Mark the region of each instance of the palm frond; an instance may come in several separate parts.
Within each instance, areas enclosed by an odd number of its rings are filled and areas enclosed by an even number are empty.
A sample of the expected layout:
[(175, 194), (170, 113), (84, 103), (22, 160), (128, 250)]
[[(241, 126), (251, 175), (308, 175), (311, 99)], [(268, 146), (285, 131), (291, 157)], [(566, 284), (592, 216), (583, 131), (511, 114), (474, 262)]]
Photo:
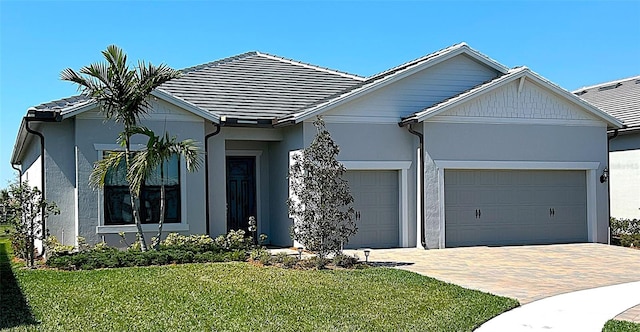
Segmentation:
[(104, 158), (94, 163), (94, 169), (89, 178), (89, 186), (95, 189), (98, 188), (103, 188), (105, 184), (106, 177), (109, 171), (115, 171), (119, 166), (125, 157), (125, 151), (114, 151), (106, 154)]

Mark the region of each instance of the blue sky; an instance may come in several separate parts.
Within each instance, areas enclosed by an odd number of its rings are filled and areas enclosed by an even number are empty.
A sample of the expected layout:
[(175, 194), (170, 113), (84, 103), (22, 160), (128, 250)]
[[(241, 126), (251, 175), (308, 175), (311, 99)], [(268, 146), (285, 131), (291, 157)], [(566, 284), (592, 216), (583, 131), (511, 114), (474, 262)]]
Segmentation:
[(116, 44), (124, 49), (132, 60), (143, 59), (157, 64), (162, 62), (178, 69), (253, 50), (257, 50), (352, 73), (367, 76), (461, 41), (509, 67), (525, 65), (568, 90), (640, 74), (640, 1), (569, 1), (565, 2), (493, 1), (488, 2), (386, 1), (319, 2), (309, 1), (284, 2), (262, 1), (207, 2), (137, 1), (122, 2), (112, 1), (99, 2), (15, 1), (0, 0), (0, 189), (14, 176), (9, 161), (20, 120), (29, 107), (75, 94), (76, 87), (59, 79), (60, 72), (67, 67), (76, 69), (101, 59), (100, 51), (110, 44)]

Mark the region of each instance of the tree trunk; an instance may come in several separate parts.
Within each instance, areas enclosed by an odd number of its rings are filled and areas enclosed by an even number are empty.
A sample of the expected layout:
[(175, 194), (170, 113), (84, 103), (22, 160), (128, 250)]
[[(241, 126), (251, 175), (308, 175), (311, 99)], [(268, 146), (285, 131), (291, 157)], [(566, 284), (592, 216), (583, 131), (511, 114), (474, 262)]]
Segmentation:
[[(138, 205), (139, 197), (135, 193), (129, 181), (129, 188), (131, 204), (132, 212), (136, 226), (142, 252), (147, 251), (147, 247), (145, 239), (139, 214)], [(131, 155), (130, 146), (130, 137), (129, 131), (126, 131), (125, 157), (127, 172), (130, 167), (130, 159)]]
[(155, 250), (159, 249), (161, 238), (163, 225), (165, 218), (165, 213), (166, 205), (165, 207), (166, 196), (166, 192), (164, 178), (164, 161), (162, 161), (160, 166), (161, 166), (161, 186), (160, 209), (160, 214), (159, 219), (157, 239), (155, 245)]

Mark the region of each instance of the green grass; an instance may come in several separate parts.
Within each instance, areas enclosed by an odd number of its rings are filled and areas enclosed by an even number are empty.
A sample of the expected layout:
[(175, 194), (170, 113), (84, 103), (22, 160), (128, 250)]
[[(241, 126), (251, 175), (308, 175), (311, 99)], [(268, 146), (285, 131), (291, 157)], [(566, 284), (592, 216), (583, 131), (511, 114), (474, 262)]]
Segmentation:
[(609, 320), (605, 325), (602, 331), (605, 332), (640, 332), (640, 323), (635, 323), (626, 321), (614, 320)]
[[(62, 330), (85, 331), (173, 331), (404, 331), (411, 330), (434, 331), (470, 331), (495, 315), (517, 306), (517, 301), (470, 290), (405, 271), (383, 268), (369, 268), (357, 270), (321, 271), (286, 270), (273, 267), (259, 267), (246, 263), (210, 263), (70, 272), (47, 270), (29, 270), (14, 266), (15, 282), (23, 292), (3, 293), (6, 287), (4, 279), (2, 286), (0, 328), (18, 331), (58, 331)], [(22, 309), (14, 309), (14, 303), (23, 303)], [(3, 276), (11, 271), (2, 270)]]

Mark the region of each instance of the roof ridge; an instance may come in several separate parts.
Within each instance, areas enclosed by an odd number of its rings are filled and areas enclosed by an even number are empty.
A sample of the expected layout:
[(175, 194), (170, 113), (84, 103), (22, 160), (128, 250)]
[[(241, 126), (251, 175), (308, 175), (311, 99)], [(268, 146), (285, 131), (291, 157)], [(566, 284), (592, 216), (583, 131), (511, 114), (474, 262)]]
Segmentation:
[(312, 69), (320, 71), (338, 75), (360, 81), (364, 81), (365, 77), (359, 75), (348, 73), (346, 72), (319, 66), (304, 62), (267, 53), (258, 51), (256, 55), (290, 64), (301, 66)]
[(582, 91), (600, 87), (624, 82), (634, 80), (640, 79), (640, 75), (636, 75), (638, 76), (633, 76), (625, 78), (612, 81), (604, 82), (589, 86), (585, 86), (572, 91), (574, 94)]
[(197, 65), (184, 68), (178, 71), (184, 74), (189, 73), (203, 69), (212, 67), (231, 62), (245, 58), (251, 56), (258, 55), (260, 52), (254, 51), (247, 52), (228, 57), (221, 59), (216, 60)]

